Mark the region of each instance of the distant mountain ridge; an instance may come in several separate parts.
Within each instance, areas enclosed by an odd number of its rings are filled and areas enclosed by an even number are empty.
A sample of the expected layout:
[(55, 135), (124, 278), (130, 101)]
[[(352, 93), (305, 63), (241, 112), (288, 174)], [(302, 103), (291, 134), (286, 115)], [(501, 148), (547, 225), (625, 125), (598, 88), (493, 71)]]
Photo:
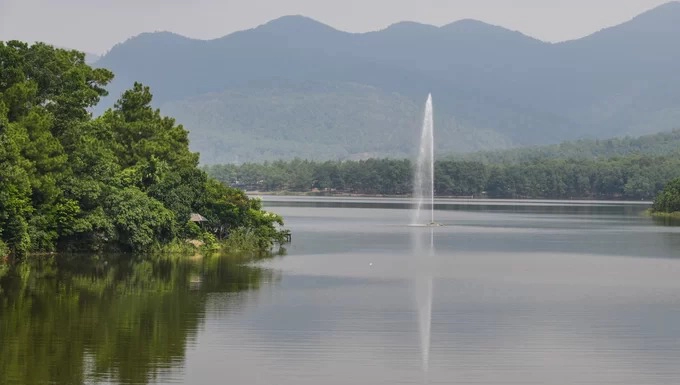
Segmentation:
[[(164, 106), (163, 113), (175, 116), (189, 128), (193, 149), (204, 152), (203, 163), (233, 161), (230, 155), (217, 156), (220, 146), (241, 151), (248, 161), (268, 159), (272, 156), (326, 158), (355, 157), (374, 152), (374, 144), (391, 125), (403, 133), (409, 125), (417, 132), (417, 112), (429, 92), (433, 92), (436, 115), (454, 123), (437, 126), (439, 151), (465, 151), (551, 143), (580, 138), (646, 134), (680, 127), (680, 43), (680, 2), (672, 2), (642, 14), (621, 25), (608, 28), (581, 39), (552, 44), (504, 28), (473, 20), (462, 20), (440, 27), (408, 22), (396, 23), (380, 31), (357, 34), (345, 33), (303, 16), (286, 16), (257, 27), (208, 41), (197, 40), (166, 32), (141, 34), (113, 47), (96, 65), (113, 70), (117, 77), (111, 87), (112, 96), (101, 105), (105, 107), (135, 80), (151, 86), (158, 106)], [(324, 103), (308, 104), (325, 111), (295, 109), (295, 116), (286, 114), (279, 101), (300, 96), (299, 85), (334, 85), (343, 91), (333, 95), (332, 89), (324, 88)], [(401, 155), (412, 146), (410, 137), (404, 134), (403, 139), (379, 149), (380, 155)], [(333, 129), (365, 137), (366, 145), (332, 134)], [(234, 108), (260, 112), (244, 125), (240, 111), (226, 111)], [(290, 134), (281, 148), (274, 147), (283, 129)], [(337, 143), (319, 142), (322, 137), (337, 137)], [(387, 110), (394, 114), (390, 119), (376, 118)], [(292, 127), (279, 124), (282, 120), (306, 127)], [(264, 97), (268, 90), (277, 94), (277, 99)], [(331, 145), (335, 150), (309, 151), (316, 146), (319, 150)], [(357, 117), (359, 102), (365, 106)], [(410, 108), (399, 109), (408, 100)], [(368, 95), (380, 95), (368, 102)]]

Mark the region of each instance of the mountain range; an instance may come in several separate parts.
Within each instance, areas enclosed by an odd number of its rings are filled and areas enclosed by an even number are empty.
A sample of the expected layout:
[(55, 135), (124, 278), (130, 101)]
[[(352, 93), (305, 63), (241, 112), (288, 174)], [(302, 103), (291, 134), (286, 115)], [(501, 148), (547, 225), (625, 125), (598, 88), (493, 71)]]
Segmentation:
[(94, 65), (111, 69), (117, 75), (110, 87), (111, 96), (101, 102), (98, 111), (111, 106), (122, 91), (138, 80), (152, 87), (156, 104), (164, 114), (176, 117), (189, 131), (193, 150), (200, 151), (205, 164), (268, 160), (297, 157), (316, 159), (353, 159), (379, 156), (400, 157), (414, 154), (426, 95), (432, 93), (435, 104), (435, 134), (439, 153), (465, 152), (560, 142), (566, 140), (648, 134), (680, 127), (680, 4), (673, 1), (640, 15), (627, 22), (569, 42), (549, 43), (497, 26), (474, 20), (462, 20), (440, 27), (408, 22), (397, 23), (377, 32), (346, 33), (303, 16), (285, 16), (255, 28), (212, 40), (196, 40), (167, 32), (143, 33), (113, 47)]

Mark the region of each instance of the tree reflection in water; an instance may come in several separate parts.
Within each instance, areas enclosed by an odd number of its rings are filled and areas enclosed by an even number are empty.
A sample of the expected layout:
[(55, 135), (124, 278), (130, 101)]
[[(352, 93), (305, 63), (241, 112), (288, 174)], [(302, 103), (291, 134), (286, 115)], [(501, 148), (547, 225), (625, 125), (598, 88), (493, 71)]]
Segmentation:
[[(44, 257), (14, 266), (0, 278), (0, 384), (80, 384), (91, 381), (110, 381), (128, 384), (144, 384), (154, 380), (166, 369), (182, 365), (188, 341), (194, 338), (203, 318), (207, 294), (217, 292), (241, 292), (258, 289), (261, 282), (271, 282), (276, 279), (270, 271), (244, 264), (249, 258), (234, 256), (214, 256), (192, 259), (173, 257), (136, 258), (127, 256), (97, 257)], [(246, 296), (236, 295), (234, 301), (244, 301)]]

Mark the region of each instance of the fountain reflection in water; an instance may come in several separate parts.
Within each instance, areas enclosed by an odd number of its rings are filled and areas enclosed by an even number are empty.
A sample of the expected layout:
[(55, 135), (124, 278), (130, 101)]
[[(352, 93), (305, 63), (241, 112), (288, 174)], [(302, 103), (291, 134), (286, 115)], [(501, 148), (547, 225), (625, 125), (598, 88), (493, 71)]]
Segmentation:
[(418, 258), (416, 265), (414, 282), (420, 342), (421, 356), (421, 364), (424, 374), (427, 375), (429, 368), (429, 359), (431, 339), (431, 328), (433, 292), (434, 244), (434, 228), (430, 227), (426, 229), (422, 228), (414, 228), (411, 230), (412, 248), (414, 257)]

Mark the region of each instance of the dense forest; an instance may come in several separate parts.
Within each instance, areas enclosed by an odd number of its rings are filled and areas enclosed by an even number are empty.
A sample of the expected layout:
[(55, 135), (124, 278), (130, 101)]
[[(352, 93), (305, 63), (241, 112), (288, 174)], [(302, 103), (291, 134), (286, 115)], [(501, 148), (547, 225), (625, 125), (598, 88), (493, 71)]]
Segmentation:
[[(578, 159), (540, 158), (520, 162), (496, 163), (462, 160), (442, 160), (435, 163), (435, 191), (438, 196), (466, 196), (498, 198), (595, 199), (653, 199), (671, 179), (680, 177), (680, 156), (667, 156), (628, 155), (621, 157)], [(222, 182), (250, 190), (389, 195), (408, 195), (412, 192), (413, 168), (410, 160), (375, 159), (339, 162), (315, 162), (297, 159), (289, 162), (279, 161), (270, 163), (234, 165), (219, 165), (206, 167), (207, 172)]]
[[(188, 149), (188, 132), (172, 118), (162, 116), (159, 111), (151, 107), (152, 95), (148, 87), (135, 83), (133, 88), (125, 91), (113, 107), (94, 119), (89, 111), (107, 92), (105, 87), (115, 76), (106, 69), (94, 69), (87, 65), (83, 53), (55, 48), (41, 43), (30, 45), (16, 41), (0, 42), (0, 177), (0, 256), (57, 251), (107, 251), (142, 252), (151, 251), (185, 238), (217, 238), (226, 236), (236, 229), (246, 229), (265, 246), (283, 238), (281, 217), (263, 211), (258, 200), (250, 199), (240, 190), (224, 186), (198, 168), (199, 156)], [(210, 221), (202, 227), (189, 221), (191, 213), (199, 213)]]
[[(291, 160), (297, 156), (312, 160), (344, 160), (380, 157), (403, 158), (413, 154), (413, 142), (419, 138), (418, 128), (422, 121), (423, 106), (427, 93), (418, 101), (374, 87), (359, 84), (323, 81), (300, 82), (264, 80), (250, 83), (246, 86), (194, 97), (188, 100), (169, 102), (160, 105), (164, 111), (173, 111), (171, 115), (191, 128), (190, 136), (192, 148), (200, 150), (202, 163), (213, 164)], [(464, 126), (445, 109), (438, 109), (435, 118), (438, 136), (438, 151), (457, 152), (511, 147), (512, 142), (494, 131)]]

